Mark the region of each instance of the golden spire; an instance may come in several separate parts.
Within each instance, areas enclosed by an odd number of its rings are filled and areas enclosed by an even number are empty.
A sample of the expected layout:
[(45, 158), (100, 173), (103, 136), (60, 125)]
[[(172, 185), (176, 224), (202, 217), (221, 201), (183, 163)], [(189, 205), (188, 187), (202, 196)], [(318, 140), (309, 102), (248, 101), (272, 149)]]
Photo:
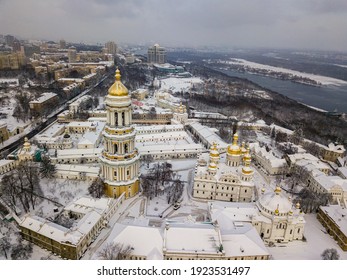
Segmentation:
[(121, 75), (119, 69), (117, 68), (115, 76), (115, 81), (113, 85), (109, 88), (108, 93), (109, 95), (114, 96), (128, 96), (128, 89), (122, 84), (121, 79)]
[(238, 143), (237, 144), (238, 140), (238, 136), (237, 132), (236, 132), (233, 137), (233, 145), (237, 145)]

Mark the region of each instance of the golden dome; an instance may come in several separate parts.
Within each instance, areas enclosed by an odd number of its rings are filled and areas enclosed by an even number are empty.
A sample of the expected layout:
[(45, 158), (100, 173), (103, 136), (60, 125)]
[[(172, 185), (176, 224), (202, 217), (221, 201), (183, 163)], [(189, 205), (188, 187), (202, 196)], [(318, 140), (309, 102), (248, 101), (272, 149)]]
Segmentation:
[(212, 161), (209, 165), (209, 169), (215, 170), (216, 168), (217, 170), (217, 164), (213, 162)]
[(279, 215), (279, 209), (278, 208), (274, 211), (275, 213), (275, 215)]
[(238, 135), (236, 132), (233, 137), (233, 141), (232, 145), (228, 146), (228, 151), (226, 152), (230, 155), (241, 155), (241, 150), (238, 144)]
[(128, 96), (128, 89), (123, 85), (121, 81), (121, 77), (119, 69), (116, 70), (116, 74), (115, 76), (116, 80), (113, 85), (109, 88), (108, 93), (109, 95), (114, 96)]
[(242, 168), (242, 172), (243, 174), (248, 175), (253, 173), (253, 170), (248, 166), (246, 166)]
[(219, 157), (219, 152), (217, 148), (217, 143), (216, 145), (215, 141), (211, 147), (210, 152), (210, 156), (215, 157)]
[(243, 158), (243, 159), (246, 163), (247, 161), (251, 162), (252, 158), (249, 152), (249, 150), (247, 150), (247, 151)]

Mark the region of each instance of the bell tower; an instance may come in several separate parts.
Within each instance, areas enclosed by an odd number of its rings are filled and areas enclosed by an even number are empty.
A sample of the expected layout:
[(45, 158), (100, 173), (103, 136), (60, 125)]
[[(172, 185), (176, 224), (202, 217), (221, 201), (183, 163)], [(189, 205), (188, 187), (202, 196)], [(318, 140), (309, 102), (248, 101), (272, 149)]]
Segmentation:
[(124, 192), (127, 199), (137, 194), (139, 190), (139, 170), (140, 164), (138, 151), (135, 147), (135, 130), (132, 124), (132, 115), (131, 100), (126, 87), (122, 84), (120, 72), (117, 68), (115, 78), (115, 82), (109, 89), (105, 100), (107, 115), (107, 119), (103, 134), (104, 149), (100, 158), (101, 164), (101, 176), (105, 185), (105, 192), (107, 196), (115, 198), (119, 197)]

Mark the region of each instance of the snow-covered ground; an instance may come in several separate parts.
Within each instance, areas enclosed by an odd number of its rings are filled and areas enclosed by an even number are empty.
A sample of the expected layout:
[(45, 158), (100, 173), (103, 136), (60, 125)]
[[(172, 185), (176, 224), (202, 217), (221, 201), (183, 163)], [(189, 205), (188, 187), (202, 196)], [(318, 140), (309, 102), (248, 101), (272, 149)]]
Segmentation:
[(335, 248), (340, 256), (340, 260), (347, 260), (347, 252), (342, 251), (333, 238), (328, 234), (324, 228), (317, 219), (315, 214), (306, 214), (305, 217), (306, 222), (305, 229), (305, 236), (307, 240), (306, 242), (300, 241), (296, 241), (285, 244), (274, 244), (277, 246), (268, 248), (273, 258), (277, 260), (321, 260), (321, 253), (326, 249), (331, 248)]
[(333, 78), (325, 76), (318, 75), (302, 72), (297, 71), (284, 68), (267, 65), (253, 62), (248, 60), (232, 58), (228, 63), (231, 64), (242, 65), (248, 67), (250, 67), (256, 69), (260, 69), (278, 72), (295, 75), (301, 77), (308, 78), (322, 84), (323, 85), (343, 85), (347, 84), (347, 82), (343, 80)]
[(164, 90), (171, 90), (174, 92), (179, 92), (188, 90), (194, 85), (192, 84), (197, 84), (204, 83), (202, 82), (204, 81), (197, 77), (185, 78), (181, 78), (172, 77), (163, 79), (160, 80), (161, 84), (161, 89)]

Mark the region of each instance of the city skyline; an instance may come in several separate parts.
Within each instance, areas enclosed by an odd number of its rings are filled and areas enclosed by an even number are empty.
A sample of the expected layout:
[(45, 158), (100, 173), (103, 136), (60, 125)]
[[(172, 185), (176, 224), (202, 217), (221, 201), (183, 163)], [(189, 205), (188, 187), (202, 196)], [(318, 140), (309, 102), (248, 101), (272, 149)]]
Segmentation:
[(173, 1), (160, 1), (156, 0), (142, 1), (134, 0), (126, 1), (122, 0), (116, 1), (107, 0), (41, 1), (0, 0), (0, 34), (11, 34), (24, 38), (45, 39), (58, 40), (62, 38), (70, 42), (97, 43), (102, 43), (111, 39), (119, 43), (139, 44), (144, 43), (149, 44), (159, 42), (162, 46), (193, 47), (207, 46), (216, 47), (283, 48), (347, 51), (347, 36), (342, 36), (347, 16), (347, 2), (341, 0), (329, 1), (325, 0), (291, 1), (257, 0), (252, 2), (235, 0), (231, 1), (222, 0), (212, 1), (207, 0)]

